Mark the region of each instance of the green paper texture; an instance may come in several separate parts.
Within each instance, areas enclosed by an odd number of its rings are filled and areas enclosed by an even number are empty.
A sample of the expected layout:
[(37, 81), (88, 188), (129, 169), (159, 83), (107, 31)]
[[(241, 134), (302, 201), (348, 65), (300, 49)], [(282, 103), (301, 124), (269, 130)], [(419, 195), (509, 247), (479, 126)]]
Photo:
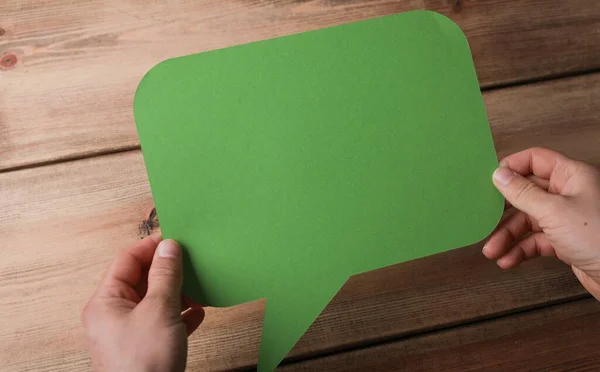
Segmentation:
[(275, 369), (350, 276), (475, 243), (492, 231), (503, 212), (503, 199), (493, 186), (490, 178), (498, 163), (468, 43), (458, 26), (439, 13), (415, 11), (168, 60), (153, 68), (141, 81), (134, 101), (134, 111), (150, 182), (164, 237), (178, 240), (185, 247), (184, 292), (199, 303), (221, 307), (267, 298), (258, 369), (265, 372)]

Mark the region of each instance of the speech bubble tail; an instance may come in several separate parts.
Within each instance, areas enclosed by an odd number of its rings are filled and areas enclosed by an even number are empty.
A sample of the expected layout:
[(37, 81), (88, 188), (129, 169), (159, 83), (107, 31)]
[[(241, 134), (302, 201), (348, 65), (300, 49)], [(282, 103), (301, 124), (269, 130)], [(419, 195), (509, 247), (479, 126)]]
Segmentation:
[(324, 279), (323, 285), (318, 288), (303, 288), (299, 286), (285, 286), (286, 291), (278, 296), (270, 296), (267, 300), (261, 340), (259, 360), (257, 368), (258, 372), (272, 372), (286, 356), (343, 285), (345, 280), (327, 283)]

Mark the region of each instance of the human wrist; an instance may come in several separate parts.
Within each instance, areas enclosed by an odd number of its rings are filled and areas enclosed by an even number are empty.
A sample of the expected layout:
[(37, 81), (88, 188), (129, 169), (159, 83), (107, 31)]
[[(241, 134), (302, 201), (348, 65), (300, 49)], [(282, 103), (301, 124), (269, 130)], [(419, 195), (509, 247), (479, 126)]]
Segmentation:
[(572, 270), (584, 288), (595, 298), (600, 302), (600, 276), (600, 272), (592, 272), (591, 275), (584, 271), (572, 265)]

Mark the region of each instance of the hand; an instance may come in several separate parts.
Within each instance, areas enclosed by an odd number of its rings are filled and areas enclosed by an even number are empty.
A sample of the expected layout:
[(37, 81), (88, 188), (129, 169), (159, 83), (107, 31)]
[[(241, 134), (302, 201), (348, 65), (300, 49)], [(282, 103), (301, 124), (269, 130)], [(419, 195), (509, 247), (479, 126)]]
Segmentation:
[(494, 184), (516, 211), (503, 220), (483, 248), (483, 254), (490, 259), (496, 259), (499, 266), (505, 269), (512, 268), (525, 260), (539, 256), (554, 256), (570, 265), (582, 285), (600, 301), (600, 171), (594, 166), (570, 159), (563, 155), (547, 149), (533, 148), (509, 156), (500, 162), (500, 168), (495, 171), (493, 178)]
[(182, 273), (181, 250), (177, 243), (171, 240), (161, 241), (160, 235), (152, 235), (119, 254), (110, 266), (96, 292), (88, 302), (82, 313), (82, 320), (86, 333), (86, 338), (94, 371), (145, 371), (184, 371), (187, 357), (187, 337), (198, 328), (204, 317), (204, 309), (181, 295)]

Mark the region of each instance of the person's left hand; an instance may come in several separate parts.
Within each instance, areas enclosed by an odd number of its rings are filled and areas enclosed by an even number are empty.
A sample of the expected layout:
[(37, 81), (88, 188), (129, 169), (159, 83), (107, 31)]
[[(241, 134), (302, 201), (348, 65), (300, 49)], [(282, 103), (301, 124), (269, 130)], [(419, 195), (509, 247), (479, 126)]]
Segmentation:
[(152, 235), (119, 254), (112, 263), (98, 288), (83, 310), (82, 319), (94, 371), (162, 371), (177, 372), (185, 370), (187, 355), (187, 337), (198, 328), (204, 317), (204, 309), (181, 295), (182, 275), (181, 249), (176, 242), (169, 240), (161, 241), (160, 235)]

